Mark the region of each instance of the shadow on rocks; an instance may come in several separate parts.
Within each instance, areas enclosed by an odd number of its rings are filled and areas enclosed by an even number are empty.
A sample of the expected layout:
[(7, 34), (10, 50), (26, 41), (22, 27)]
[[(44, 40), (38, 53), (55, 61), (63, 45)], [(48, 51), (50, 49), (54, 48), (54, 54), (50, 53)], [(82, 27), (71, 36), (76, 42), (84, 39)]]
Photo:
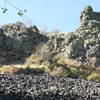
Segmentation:
[(18, 94), (12, 93), (8, 93), (10, 94), (0, 95), (0, 100), (35, 100), (31, 97), (33, 96), (27, 96), (22, 94), (24, 93), (16, 93)]
[(0, 64), (3, 65), (18, 64), (23, 64), (26, 60), (26, 58), (30, 56), (35, 50), (35, 49), (39, 44), (46, 43), (48, 41), (48, 37), (45, 36), (41, 34), (40, 33), (36, 26), (26, 27), (23, 23), (19, 22), (12, 24), (5, 25), (7, 26), (2, 26), (0, 29)]
[[(68, 95), (63, 96), (58, 94), (54, 94), (50, 92), (50, 93), (47, 94), (43, 93), (37, 96), (25, 95), (22, 94), (24, 93), (16, 93), (18, 94), (12, 93), (5, 95), (0, 96), (0, 100), (85, 100), (81, 97)], [(90, 99), (89, 98), (89, 100), (90, 100)]]
[(44, 71), (32, 69), (23, 69), (21, 68), (16, 72), (13, 74), (20, 75), (18, 74), (31, 75), (37, 75), (45, 73), (44, 72)]

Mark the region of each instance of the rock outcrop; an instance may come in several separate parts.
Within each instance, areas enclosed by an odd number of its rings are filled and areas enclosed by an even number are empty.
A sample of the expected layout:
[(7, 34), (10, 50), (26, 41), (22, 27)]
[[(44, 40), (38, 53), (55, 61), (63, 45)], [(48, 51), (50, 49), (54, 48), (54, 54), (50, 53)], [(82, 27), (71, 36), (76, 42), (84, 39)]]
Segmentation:
[(0, 28), (0, 63), (2, 63), (6, 64), (7, 62), (16, 61), (14, 62), (18, 61), (23, 60), (30, 55), (32, 54), (35, 49), (35, 47), (39, 44), (45, 43), (48, 39), (48, 38), (40, 34), (39, 31), (36, 26), (27, 27), (22, 23), (18, 22), (14, 24), (11, 24), (5, 25)]
[[(49, 52), (52, 52), (52, 55), (56, 55), (60, 53), (60, 54), (64, 55), (65, 59), (72, 59), (78, 61), (82, 63), (84, 62), (88, 62), (88, 63), (92, 62), (91, 64), (91, 66), (100, 66), (100, 36), (100, 13), (96, 12), (93, 12), (93, 11), (92, 7), (88, 6), (81, 12), (80, 19), (80, 21), (81, 23), (79, 28), (74, 32), (70, 33), (60, 34), (50, 37), (50, 38), (47, 44), (51, 51)], [(93, 62), (94, 57), (95, 59)], [(92, 61), (91, 60), (92, 58)]]
[[(90, 63), (91, 61), (91, 66), (100, 66), (100, 25), (100, 13), (98, 12), (94, 12), (92, 8), (93, 7), (88, 6), (83, 10), (82, 11), (80, 17), (80, 26), (75, 32), (60, 34), (51, 35), (45, 36), (41, 34), (40, 33), (36, 26), (28, 27), (21, 23), (18, 23), (10, 25), (6, 25), (0, 28), (0, 54), (1, 62), (5, 61), (5, 58), (9, 63), (10, 59), (17, 60), (24, 58), (30, 55), (35, 49), (35, 53), (40, 56), (41, 56), (42, 60), (45, 60), (52, 61), (52, 60), (55, 56), (60, 54), (61, 55), (66, 59), (70, 59), (75, 60), (81, 63), (90, 61), (88, 62)], [(39, 45), (37, 44), (43, 44), (37, 49), (36, 49)]]
[(80, 20), (81, 23), (88, 20), (95, 20), (100, 21), (100, 12), (94, 12), (91, 6), (88, 6), (84, 8), (81, 13)]
[[(96, 12), (93, 12), (92, 8), (89, 6), (87, 6), (84, 10), (81, 15), (81, 23), (80, 27), (76, 30), (75, 34), (77, 35), (84, 40), (84, 49), (81, 51), (85, 50), (85, 58), (87, 59), (93, 57), (97, 58), (96, 59), (95, 66), (99, 66), (98, 63), (100, 60), (99, 61), (100, 57), (100, 13)], [(88, 19), (87, 17), (88, 15)]]
[[(94, 12), (93, 13), (93, 9), (89, 6), (87, 6), (82, 12), (80, 17), (81, 23), (80, 27), (73, 33), (77, 36), (77, 39), (72, 40), (71, 44), (70, 45), (71, 50), (70, 48), (70, 50), (74, 52), (76, 54), (73, 54), (74, 58), (77, 57), (77, 58), (81, 57), (81, 59), (87, 59), (93, 57), (100, 58), (100, 13)], [(78, 52), (75, 52), (76, 51)]]

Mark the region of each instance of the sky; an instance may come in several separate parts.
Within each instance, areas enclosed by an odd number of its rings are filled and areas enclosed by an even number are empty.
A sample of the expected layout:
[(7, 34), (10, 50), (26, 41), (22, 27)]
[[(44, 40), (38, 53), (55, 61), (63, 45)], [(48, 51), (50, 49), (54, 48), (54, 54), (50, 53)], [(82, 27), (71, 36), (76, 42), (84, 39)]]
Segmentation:
[(92, 6), (94, 11), (100, 12), (100, 0), (6, 0), (8, 1), (17, 7), (22, 10), (27, 9), (27, 11), (24, 15), (23, 17), (18, 16), (17, 13), (19, 11), (7, 3), (4, 3), (4, 0), (0, 0), (0, 8), (5, 7), (9, 10), (6, 13), (6, 14), (1, 13), (1, 8), (0, 11), (0, 26), (4, 24), (19, 22), (18, 21), (25, 23), (27, 26), (31, 25), (35, 25), (41, 30), (50, 31), (59, 30), (61, 32), (70, 32), (74, 31), (79, 27), (80, 21), (79, 16), (80, 18), (80, 11), (85, 7), (88, 5)]

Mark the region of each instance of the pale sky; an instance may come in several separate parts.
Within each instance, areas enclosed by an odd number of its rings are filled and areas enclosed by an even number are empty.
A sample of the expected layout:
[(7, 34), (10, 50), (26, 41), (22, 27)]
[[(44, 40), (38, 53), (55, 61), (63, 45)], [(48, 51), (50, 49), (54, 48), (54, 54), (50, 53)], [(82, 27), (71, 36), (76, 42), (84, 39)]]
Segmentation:
[(78, 28), (79, 24), (79, 20), (80, 12), (85, 6), (89, 5), (93, 7), (94, 11), (100, 12), (100, 0), (7, 0), (11, 3), (16, 6), (20, 9), (25, 10), (23, 9), (27, 9), (27, 13), (22, 17), (20, 17), (16, 14), (17, 12), (17, 10), (10, 5), (6, 3), (7, 4), (2, 3), (4, 2), (4, 0), (0, 0), (0, 6), (1, 8), (4, 7), (5, 4), (8, 9), (7, 13), (5, 14), (0, 13), (0, 25), (6, 24), (9, 23), (13, 23), (19, 21), (23, 22), (28, 25), (35, 25), (39, 28), (47, 27), (47, 31), (52, 31), (56, 29), (58, 29), (62, 32), (69, 32), (74, 31)]

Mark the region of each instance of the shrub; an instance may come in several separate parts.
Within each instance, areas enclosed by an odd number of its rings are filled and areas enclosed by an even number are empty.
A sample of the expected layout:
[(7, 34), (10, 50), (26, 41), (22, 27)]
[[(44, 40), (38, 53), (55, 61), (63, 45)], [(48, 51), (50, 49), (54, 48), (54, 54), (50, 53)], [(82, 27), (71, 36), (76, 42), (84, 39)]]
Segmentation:
[(90, 73), (92, 74), (88, 75), (87, 79), (89, 80), (93, 80), (98, 81), (100, 82), (100, 73)]

